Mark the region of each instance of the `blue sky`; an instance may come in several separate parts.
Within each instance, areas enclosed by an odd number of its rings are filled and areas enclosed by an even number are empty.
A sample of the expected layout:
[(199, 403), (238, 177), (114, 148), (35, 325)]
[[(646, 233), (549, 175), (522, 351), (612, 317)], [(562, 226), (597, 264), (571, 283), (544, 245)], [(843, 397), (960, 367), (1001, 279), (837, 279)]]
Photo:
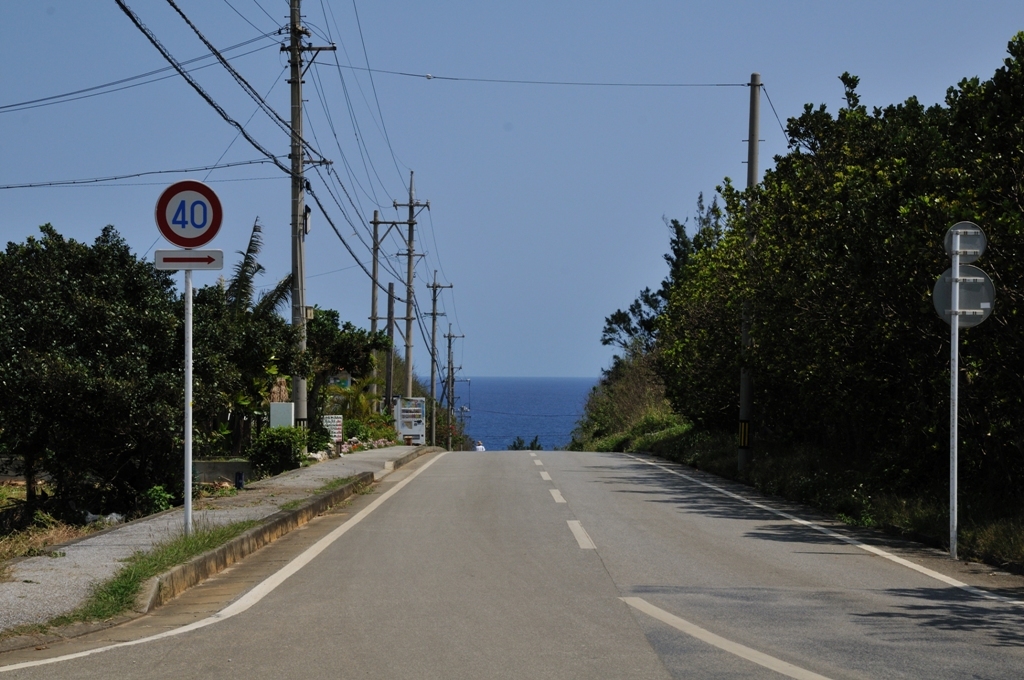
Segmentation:
[[(842, 105), (841, 72), (860, 75), (862, 103), (879, 107), (915, 96), (927, 104), (941, 102), (947, 88), (966, 76), (988, 77), (1001, 64), (1009, 38), (1024, 27), (1024, 5), (1018, 2), (543, 2), (303, 0), (314, 44), (337, 43), (337, 55), (321, 55), (306, 77), (308, 138), (333, 164), (342, 185), (330, 183), (352, 226), (315, 173), (310, 180), (341, 232), (363, 262), (368, 262), (366, 222), (377, 207), (387, 219), (398, 219), (391, 202), (406, 200), (409, 169), (416, 170), (416, 198), (432, 202), (417, 228), (418, 250), (427, 252), (417, 266), (417, 296), (426, 311), (432, 274), (456, 287), (443, 293), (440, 325), (466, 337), (456, 343), (456, 362), (470, 376), (596, 376), (613, 352), (598, 343), (604, 317), (662, 279), (668, 232), (661, 219), (692, 216), (699, 191), (709, 197), (726, 176), (745, 182), (748, 90), (742, 87), (596, 87), (499, 83), (424, 77), (617, 83), (743, 84), (758, 71), (780, 118), (798, 115), (805, 103)], [(87, 98), (35, 108), (9, 106), (142, 74), (168, 65), (112, 0), (4, 3), (0, 42), (3, 70), (0, 109), (0, 185), (98, 177), (259, 159), (259, 155), (178, 76)], [(68, 237), (91, 242), (105, 224), (113, 224), (138, 254), (170, 246), (159, 238), (152, 214), (161, 188), (180, 178), (206, 179), (225, 205), (225, 223), (213, 244), (233, 263), (257, 216), (265, 229), (265, 286), (289, 273), (289, 181), (271, 165), (253, 165), (175, 175), (152, 175), (89, 186), (0, 190), (0, 237), (21, 242), (48, 221)], [(340, 310), (343, 318), (368, 326), (370, 282), (317, 211), (307, 245), (307, 303)], [(177, 0), (181, 9), (222, 50), (278, 29), (288, 12), (285, 0)], [(286, 155), (288, 139), (219, 66), (208, 60), (189, 65), (204, 89), (270, 151)], [(235, 66), (278, 112), (288, 116), (287, 63), (273, 35), (226, 52)], [(128, 4), (178, 60), (201, 57), (206, 49), (164, 0), (128, 0)], [(761, 170), (786, 149), (785, 138), (767, 101), (762, 101)], [(429, 357), (417, 333), (416, 368), (427, 375)], [(385, 247), (395, 271), (404, 271), (396, 240)], [(196, 273), (197, 286), (217, 280), (214, 273)]]

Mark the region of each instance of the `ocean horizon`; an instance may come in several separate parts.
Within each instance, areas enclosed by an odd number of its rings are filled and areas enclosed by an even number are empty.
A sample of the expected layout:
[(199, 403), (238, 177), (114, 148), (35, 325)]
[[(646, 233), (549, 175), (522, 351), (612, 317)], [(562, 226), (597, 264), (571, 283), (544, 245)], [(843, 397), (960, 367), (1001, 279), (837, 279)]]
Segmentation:
[(466, 434), (475, 441), (482, 441), (487, 450), (505, 450), (518, 436), (528, 443), (536, 436), (545, 450), (564, 448), (571, 440), (571, 433), (582, 415), (586, 399), (600, 378), (526, 377), (471, 376), (456, 383), (456, 413), (464, 420)]

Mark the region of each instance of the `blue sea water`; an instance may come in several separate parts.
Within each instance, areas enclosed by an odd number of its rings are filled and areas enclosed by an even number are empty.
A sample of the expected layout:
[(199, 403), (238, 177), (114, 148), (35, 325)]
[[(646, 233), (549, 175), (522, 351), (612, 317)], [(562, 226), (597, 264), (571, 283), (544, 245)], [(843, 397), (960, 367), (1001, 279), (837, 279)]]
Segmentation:
[(536, 436), (545, 450), (564, 447), (571, 441), (571, 432), (582, 414), (586, 399), (591, 389), (597, 382), (597, 378), (546, 378), (472, 377), (467, 381), (456, 382), (457, 409), (465, 418), (467, 435), (473, 439), (482, 441), (488, 450), (505, 450), (516, 437), (521, 437), (528, 443)]

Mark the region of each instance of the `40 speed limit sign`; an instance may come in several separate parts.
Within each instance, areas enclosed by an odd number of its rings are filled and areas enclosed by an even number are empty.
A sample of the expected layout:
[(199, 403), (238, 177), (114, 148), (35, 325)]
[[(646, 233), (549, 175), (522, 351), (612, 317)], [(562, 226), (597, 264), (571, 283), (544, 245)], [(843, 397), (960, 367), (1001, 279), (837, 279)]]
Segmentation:
[(207, 185), (194, 180), (184, 180), (171, 185), (164, 190), (156, 205), (156, 222), (160, 232), (169, 242), (182, 248), (191, 249), (201, 247), (210, 242), (218, 233), (222, 220), (222, 209), (220, 201), (214, 191)]

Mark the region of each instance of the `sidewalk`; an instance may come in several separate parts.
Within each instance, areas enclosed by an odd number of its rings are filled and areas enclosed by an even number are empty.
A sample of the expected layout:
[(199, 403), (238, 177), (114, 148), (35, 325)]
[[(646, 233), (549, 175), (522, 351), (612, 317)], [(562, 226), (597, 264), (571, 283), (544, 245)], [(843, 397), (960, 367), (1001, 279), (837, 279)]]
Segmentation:
[[(71, 612), (85, 601), (93, 584), (111, 578), (122, 565), (122, 560), (139, 551), (144, 551), (180, 532), (184, 524), (184, 513), (182, 507), (115, 527), (64, 545), (52, 547), (52, 555), (18, 559), (10, 561), (6, 580), (0, 582), (0, 632), (22, 625), (43, 623), (57, 616)], [(197, 500), (193, 507), (194, 526), (217, 525), (246, 520), (263, 520), (279, 513), (283, 505), (313, 497), (316, 491), (332, 480), (350, 477), (363, 473), (372, 473), (375, 481), (420, 455), (438, 450), (432, 447), (395, 446), (349, 454), (249, 484), (235, 496)]]

